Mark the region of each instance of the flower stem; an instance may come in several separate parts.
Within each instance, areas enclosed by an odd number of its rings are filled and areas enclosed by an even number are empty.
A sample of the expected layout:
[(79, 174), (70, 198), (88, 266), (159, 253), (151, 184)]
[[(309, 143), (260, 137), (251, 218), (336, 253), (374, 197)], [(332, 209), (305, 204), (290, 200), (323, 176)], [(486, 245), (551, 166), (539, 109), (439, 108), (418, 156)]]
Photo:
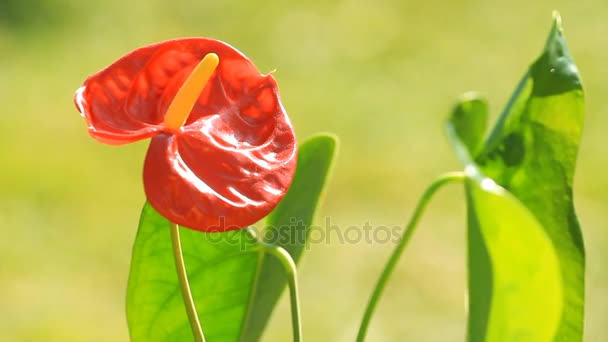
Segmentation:
[(293, 342), (302, 342), (301, 324), (299, 298), (297, 280), (297, 275), (296, 266), (290, 254), (282, 247), (272, 245), (264, 244), (264, 247), (266, 251), (276, 257), (284, 267), (287, 276), (290, 293), (291, 313), (293, 332)]
[(177, 224), (171, 223), (171, 232), (173, 251), (176, 269), (180, 285), (184, 303), (190, 323), (193, 334), (196, 342), (205, 342), (205, 339), (197, 313), (195, 305), (190, 288), (188, 279), (182, 250), (179, 230), (179, 226)]
[(439, 177), (430, 184), (425, 191), (419, 201), (409, 222), (406, 227), (404, 234), (398, 244), (385, 267), (378, 281), (366, 308), (359, 330), (356, 342), (363, 342), (365, 338), (372, 316), (388, 281), (402, 254), (416, 228), (420, 218), (433, 195), (440, 188), (444, 185), (449, 183), (462, 181), (466, 178), (463, 172), (450, 172)]

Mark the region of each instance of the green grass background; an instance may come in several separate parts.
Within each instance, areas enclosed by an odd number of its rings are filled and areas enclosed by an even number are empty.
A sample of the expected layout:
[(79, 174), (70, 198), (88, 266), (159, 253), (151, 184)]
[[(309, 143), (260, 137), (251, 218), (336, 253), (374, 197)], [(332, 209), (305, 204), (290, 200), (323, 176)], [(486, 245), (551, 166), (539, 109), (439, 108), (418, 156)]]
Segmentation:
[[(318, 221), (323, 224), (326, 216), (344, 231), (351, 225), (402, 225), (427, 183), (437, 174), (461, 168), (445, 139), (442, 124), (456, 97), (467, 90), (480, 90), (490, 98), (494, 119), (530, 62), (540, 53), (551, 24), (551, 10), (560, 9), (569, 43), (584, 80), (588, 109), (575, 183), (575, 199), (587, 246), (587, 296), (586, 341), (602, 341), (608, 339), (608, 206), (607, 147), (608, 111), (608, 3), (604, 0), (556, 1), (397, 1), (250, 1), (0, 0), (0, 341), (122, 341), (128, 338), (124, 307), (130, 253), (144, 197), (140, 174), (147, 142), (117, 147), (104, 146), (90, 139), (72, 101), (73, 92), (90, 75), (136, 47), (166, 39), (184, 36), (206, 36), (224, 40), (247, 54), (263, 73), (276, 68), (282, 98), (301, 139), (320, 130), (334, 132), (341, 138), (341, 149)], [(386, 293), (370, 329), (370, 341), (462, 341), (465, 332), (464, 197), (459, 186), (444, 190), (429, 208)], [(340, 244), (334, 234), (330, 243), (313, 244), (300, 267), (304, 335), (310, 341), (352, 341), (371, 289), (393, 246), (387, 243)], [(291, 338), (287, 297), (283, 297), (264, 340), (286, 340)]]

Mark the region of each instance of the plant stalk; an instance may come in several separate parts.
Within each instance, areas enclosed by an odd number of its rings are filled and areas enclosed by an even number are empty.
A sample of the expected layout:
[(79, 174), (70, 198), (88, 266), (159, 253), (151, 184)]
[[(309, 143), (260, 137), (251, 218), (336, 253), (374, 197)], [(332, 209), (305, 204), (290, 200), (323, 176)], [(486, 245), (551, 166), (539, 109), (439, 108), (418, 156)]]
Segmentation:
[(173, 252), (174, 256), (176, 269), (184, 302), (194, 338), (196, 342), (205, 342), (205, 338), (201, 326), (189, 284), (182, 250), (179, 230), (179, 226), (177, 224), (171, 223), (171, 232)]
[(297, 273), (296, 266), (291, 256), (284, 248), (278, 246), (263, 244), (266, 251), (276, 257), (284, 267), (288, 281), (288, 284), (290, 293), (291, 313), (293, 332), (293, 342), (302, 342), (302, 335), (299, 298), (297, 280)]
[(453, 182), (460, 182), (464, 180), (466, 176), (463, 172), (449, 172), (439, 177), (430, 184), (425, 191), (419, 201), (401, 239), (389, 259), (376, 285), (365, 311), (358, 333), (356, 341), (361, 342), (365, 340), (366, 335), (371, 319), (387, 283), (399, 260), (405, 248), (408, 244), (427, 205), (436, 191), (444, 185)]

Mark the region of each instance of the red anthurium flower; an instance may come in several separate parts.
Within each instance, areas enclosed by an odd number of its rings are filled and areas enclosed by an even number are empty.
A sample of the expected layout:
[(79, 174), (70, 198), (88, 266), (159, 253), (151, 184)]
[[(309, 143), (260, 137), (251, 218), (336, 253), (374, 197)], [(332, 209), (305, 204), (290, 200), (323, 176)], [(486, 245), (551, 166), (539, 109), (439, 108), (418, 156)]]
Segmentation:
[(292, 180), (296, 162), (296, 143), (293, 129), (279, 98), (277, 83), (271, 75), (261, 75), (250, 60), (234, 48), (220, 41), (201, 38), (186, 38), (166, 41), (141, 48), (126, 55), (108, 67), (89, 77), (75, 95), (76, 106), (85, 119), (91, 136), (104, 143), (116, 145), (152, 138), (144, 164), (144, 183), (146, 195), (152, 206), (169, 220), (183, 226), (202, 231), (223, 231), (243, 228), (266, 216), (278, 203), (286, 192)]

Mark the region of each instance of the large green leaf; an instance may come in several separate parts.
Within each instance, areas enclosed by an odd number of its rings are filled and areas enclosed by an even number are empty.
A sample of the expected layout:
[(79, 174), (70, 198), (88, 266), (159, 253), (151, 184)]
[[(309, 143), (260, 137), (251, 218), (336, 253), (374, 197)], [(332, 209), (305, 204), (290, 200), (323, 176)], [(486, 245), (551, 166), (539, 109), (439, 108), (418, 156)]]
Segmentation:
[[(473, 341), (549, 341), (555, 336), (562, 313), (562, 284), (556, 250), (540, 224), (527, 208), (513, 196), (489, 179), (474, 177), (467, 182), (467, 200), (469, 208), (469, 223), (474, 231), (479, 232), (481, 239), (476, 242), (482, 242), (486, 250), (490, 267), (492, 277), (490, 294), (492, 303), (485, 317), (473, 316), (471, 318), (480, 319), (478, 327), (476, 321), (470, 321), (469, 339)], [(486, 292), (470, 296), (488, 296)]]
[[(238, 341), (240, 323), (245, 315), (251, 286), (255, 277), (257, 254), (241, 250), (255, 243), (244, 230), (224, 233), (205, 234), (187, 229), (180, 229), (182, 245), (192, 291), (205, 334), (209, 341)], [(143, 210), (133, 252), (127, 295), (127, 317), (132, 341), (193, 341), (176, 273), (170, 234), (170, 223), (147, 203)]]
[[(532, 65), (520, 83), (488, 140), (480, 149), (471, 149), (470, 141), (475, 141), (479, 135), (479, 128), (487, 115), (470, 103), (479, 99), (467, 99), (458, 105), (450, 121), (449, 130), (460, 157), (469, 169), (484, 175), (510, 192), (533, 216), (550, 240), (558, 256), (560, 271), (559, 283), (563, 284), (562, 299), (563, 308), (555, 341), (581, 341), (583, 328), (584, 276), (584, 247), (572, 200), (572, 184), (577, 152), (580, 140), (584, 113), (583, 93), (579, 74), (566, 45), (559, 16), (557, 14), (543, 53)], [(495, 335), (492, 326), (493, 314), (505, 294), (497, 292), (496, 278), (498, 270), (485, 229), (483, 215), (491, 215), (484, 208), (489, 208), (469, 185), (469, 229), (468, 233), (469, 255), (469, 338), (474, 341), (480, 341)], [(526, 314), (532, 323), (546, 325), (549, 314), (545, 313), (535, 318)], [(538, 298), (521, 309), (520, 315), (531, 312), (530, 306), (542, 305), (538, 302), (548, 298)], [(536, 233), (532, 227), (524, 231), (516, 224), (512, 224), (512, 234)], [(529, 251), (527, 255), (531, 258), (534, 251)]]
[(466, 166), (465, 172), (467, 176), (466, 187), (468, 211), (469, 312), (468, 341), (550, 341), (556, 334), (563, 311), (562, 292), (563, 288), (557, 251), (543, 227), (532, 213), (515, 197), (491, 179), (483, 176), (470, 156), (470, 141), (484, 129), (481, 125), (487, 117), (485, 101), (469, 96), (456, 107), (448, 123), (448, 132), (459, 156)]
[[(246, 230), (207, 234), (181, 228), (181, 241), (191, 287), (205, 335), (208, 341), (237, 341), (248, 336), (260, 336), (274, 306), (286, 284), (283, 269), (271, 263), (271, 258), (265, 256), (263, 250), (255, 247), (258, 243)], [(170, 223), (147, 204), (143, 210), (133, 252), (127, 296), (127, 317), (132, 341), (193, 341), (177, 278), (173, 256), (170, 232)], [(276, 224), (284, 222), (302, 222), (288, 229), (306, 229), (310, 227), (312, 218), (324, 186), (334, 153), (335, 139), (329, 136), (317, 136), (306, 141), (300, 146), (296, 174), (292, 185), (285, 198), (267, 220)], [(301, 255), (303, 241), (287, 241), (285, 247), (297, 261)], [(278, 240), (277, 245), (285, 241)]]

